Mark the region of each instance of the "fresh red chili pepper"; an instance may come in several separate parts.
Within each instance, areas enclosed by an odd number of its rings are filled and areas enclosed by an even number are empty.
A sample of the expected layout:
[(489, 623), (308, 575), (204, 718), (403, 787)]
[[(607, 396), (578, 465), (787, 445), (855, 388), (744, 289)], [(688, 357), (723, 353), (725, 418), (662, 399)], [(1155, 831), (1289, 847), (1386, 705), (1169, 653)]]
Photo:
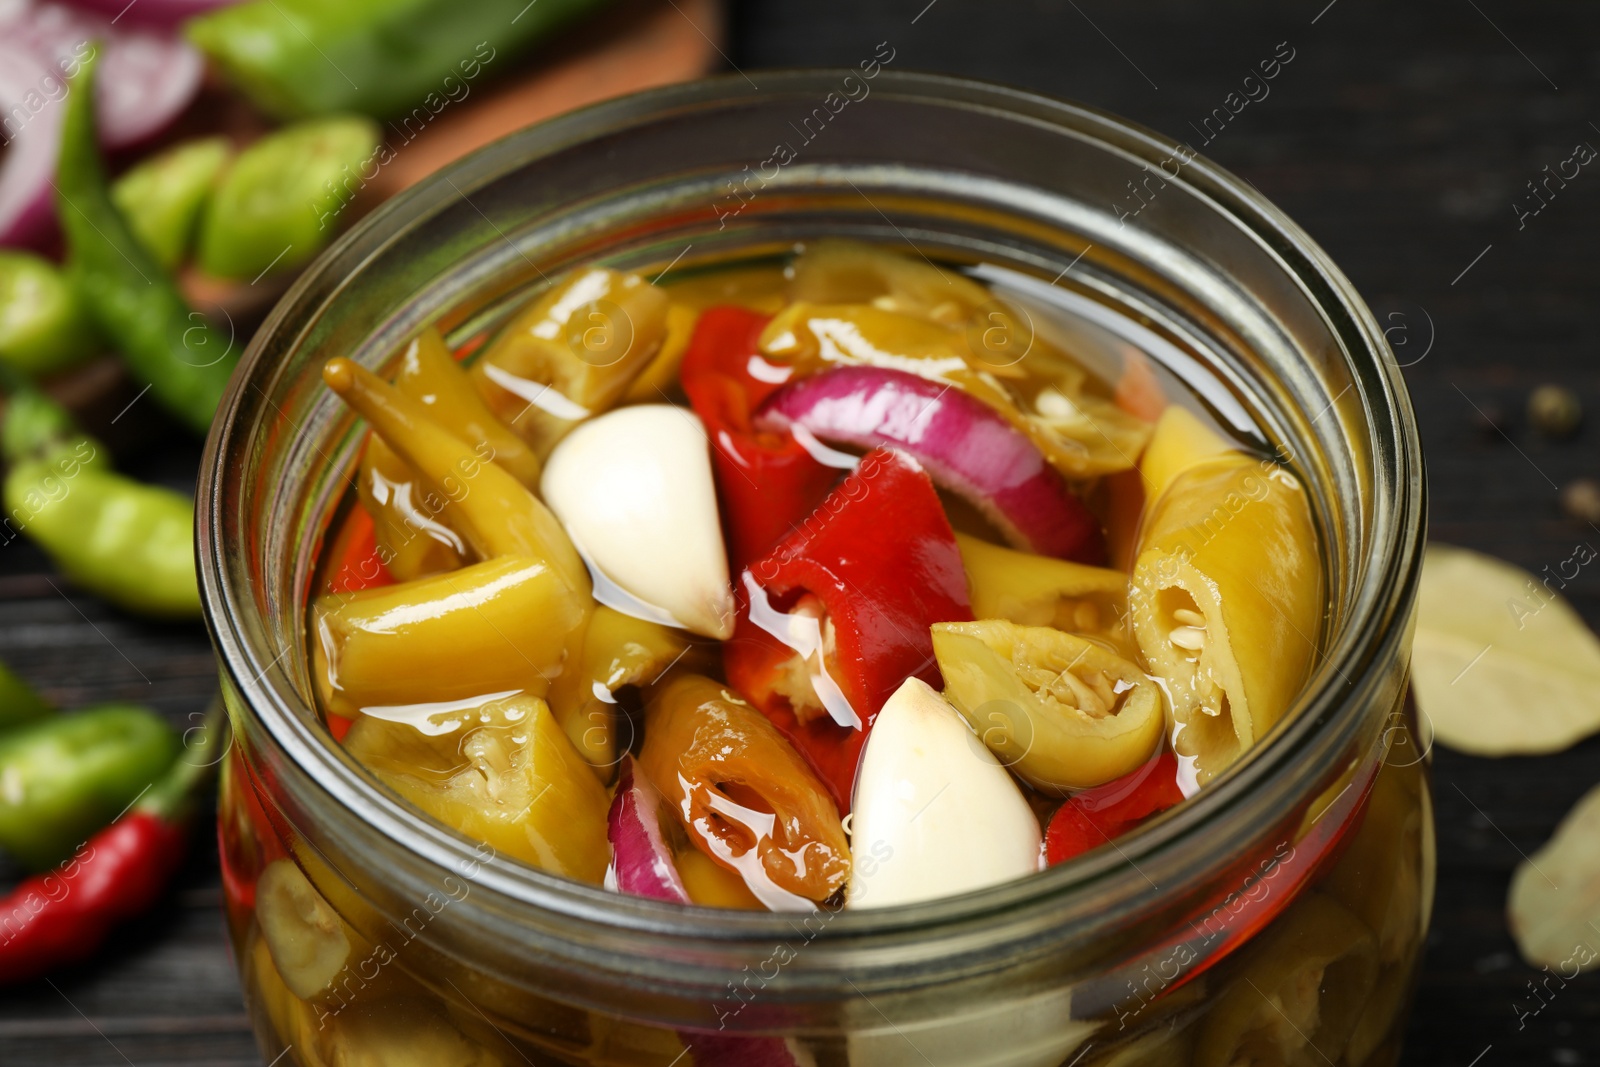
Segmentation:
[(839, 471), (814, 459), (788, 430), (756, 431), (751, 425), (751, 412), (783, 383), (791, 368), (765, 362), (756, 342), (769, 317), (739, 307), (714, 307), (701, 314), (685, 354), (679, 379), (710, 437), (715, 476), (732, 570), (736, 573), (786, 535), (820, 503), (839, 476)]
[(383, 563), (375, 534), (375, 524), (370, 514), (363, 507), (353, 507), (336, 537), (329, 557), (339, 562), (328, 581), (328, 592), (351, 592), (393, 584), (394, 579)]
[(1177, 783), (1177, 762), (1170, 750), (1164, 752), (1130, 773), (1105, 784), (1075, 794), (1060, 807), (1050, 821), (1045, 842), (1048, 865), (1056, 865), (1101, 845), (1125, 833), (1144, 820), (1181, 802), (1185, 798)]
[[(886, 448), (872, 451), (808, 519), (739, 577), (739, 611), (734, 637), (723, 646), (727, 680), (783, 732), (825, 781), (842, 811), (849, 811), (856, 768), (865, 740), (881, 707), (908, 677), (915, 676), (937, 688), (943, 684), (932, 651), (930, 624), (972, 619), (966, 578), (953, 532), (929, 476), (909, 457)], [(839, 710), (820, 689), (820, 701), (831, 710), (794, 704), (796, 678), (816, 677), (815, 662), (793, 644), (797, 631), (815, 634), (827, 678), (849, 706)]]
[(206, 720), (199, 744), (189, 746), (162, 780), (153, 785), (130, 811), (89, 839), (74, 856), (49, 873), (27, 879), (0, 901), (0, 985), (25, 980), (91, 956), (116, 925), (147, 910), (158, 898), (182, 860), (187, 840), (186, 820), (196, 788), (208, 778), (226, 730), (219, 700)]

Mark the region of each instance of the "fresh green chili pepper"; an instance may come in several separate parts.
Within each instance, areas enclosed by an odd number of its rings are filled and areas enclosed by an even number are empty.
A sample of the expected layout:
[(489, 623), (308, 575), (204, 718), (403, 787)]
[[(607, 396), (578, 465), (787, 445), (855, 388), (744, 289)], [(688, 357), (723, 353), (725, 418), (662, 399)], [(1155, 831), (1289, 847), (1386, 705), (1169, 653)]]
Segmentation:
[(5, 526), (24, 533), (46, 550), (60, 569), (76, 583), (130, 612), (160, 618), (195, 618), (201, 613), (192, 546), (194, 511), (192, 499), (165, 487), (144, 485), (93, 462), (99, 453), (86, 438), (39, 458), (14, 465), (4, 479)]
[(51, 715), (53, 709), (36, 691), (4, 664), (0, 662), (0, 733)]
[(372, 157), (379, 141), (378, 127), (369, 119), (357, 116), (337, 116), (300, 123), (268, 135), (244, 150), (223, 176), (206, 209), (200, 231), (198, 258), (201, 269), (217, 277), (251, 279), (267, 269), (295, 267), (310, 259), (334, 236), (336, 216), (360, 188), (362, 165)]
[(425, 105), (437, 114), (429, 99), (457, 100), (466, 96), (467, 86), (501, 52), (511, 54), (527, 49), (576, 17), (602, 6), (603, 0), (383, 0), (251, 0), (190, 20), (185, 32), (257, 106), (284, 119), (351, 110), (386, 119)]
[(181, 264), (190, 246), (202, 210), (229, 155), (229, 141), (223, 137), (211, 137), (181, 143), (136, 165), (112, 185), (111, 197), (134, 233), (162, 266), (170, 271)]
[(110, 704), (38, 722), (0, 737), (0, 846), (28, 869), (39, 870), (59, 862), (160, 778), (180, 749), (178, 734), (152, 711), (132, 705)]
[(92, 81), (97, 60), (93, 55), (82, 64), (67, 99), (57, 177), (60, 219), (68, 244), (73, 281), (101, 332), (118, 347), (135, 376), (150, 386), (151, 396), (197, 432), (205, 433), (237, 359), (231, 339), (221, 335), (187, 307), (172, 280), (134, 234), (111, 198), (96, 141)]
[(0, 362), (28, 374), (41, 375), (69, 369), (94, 353), (100, 344), (72, 285), (50, 262), (33, 255), (12, 250), (0, 250)]
[(8, 540), (21, 531), (46, 550), (63, 572), (79, 584), (131, 612), (161, 618), (195, 618), (201, 610), (192, 552), (193, 504), (189, 497), (164, 487), (144, 485), (111, 470), (105, 447), (77, 429), (67, 411), (14, 375), (0, 374), (0, 383), (10, 390), (5, 422), (0, 428), (0, 448), (12, 465), (3, 482), (4, 517), (0, 524), (0, 537)]

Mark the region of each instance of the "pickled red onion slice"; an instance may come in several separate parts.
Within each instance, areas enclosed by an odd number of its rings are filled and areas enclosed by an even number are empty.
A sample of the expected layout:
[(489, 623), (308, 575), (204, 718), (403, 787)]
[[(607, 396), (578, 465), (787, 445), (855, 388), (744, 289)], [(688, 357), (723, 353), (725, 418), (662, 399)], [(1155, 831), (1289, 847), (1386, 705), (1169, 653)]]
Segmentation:
[(625, 756), (621, 764), (619, 782), (608, 816), (608, 836), (613, 849), (612, 864), (606, 875), (606, 885), (624, 893), (689, 904), (689, 898), (661, 832), (659, 819), (660, 797), (647, 779), (635, 774), (631, 756)]
[(1105, 552), (1096, 521), (1034, 444), (999, 413), (954, 386), (899, 370), (869, 366), (842, 366), (785, 385), (762, 406), (755, 420), (759, 428), (800, 427), (823, 440), (868, 448), (887, 444), (911, 455), (926, 468), (936, 483), (972, 503), (1017, 547), (1046, 556), (1097, 563)]

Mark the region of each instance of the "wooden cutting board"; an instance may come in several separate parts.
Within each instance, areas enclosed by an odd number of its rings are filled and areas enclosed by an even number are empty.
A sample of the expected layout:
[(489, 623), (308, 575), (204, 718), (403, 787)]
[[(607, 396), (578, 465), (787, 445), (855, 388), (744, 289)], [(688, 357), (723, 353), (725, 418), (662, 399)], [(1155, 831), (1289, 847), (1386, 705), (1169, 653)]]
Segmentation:
[(718, 64), (724, 27), (719, 0), (626, 0), (533, 58), (530, 73), (477, 97), (469, 97), (456, 115), (448, 113), (396, 151), (395, 159), (383, 168), (374, 184), (380, 198), (387, 198), (476, 149), (527, 125), (604, 99), (701, 76)]

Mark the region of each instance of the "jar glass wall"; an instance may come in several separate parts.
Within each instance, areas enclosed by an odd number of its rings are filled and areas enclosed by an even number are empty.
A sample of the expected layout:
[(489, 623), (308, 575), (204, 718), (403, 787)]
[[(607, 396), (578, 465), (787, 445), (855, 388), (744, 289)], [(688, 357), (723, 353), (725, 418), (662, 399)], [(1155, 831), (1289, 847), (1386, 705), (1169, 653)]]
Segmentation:
[[(1433, 851), (1426, 773), (1404, 699), (1409, 623), (1423, 535), (1422, 466), (1405, 391), (1376, 323), (1320, 249), (1250, 188), (1174, 143), (1090, 110), (977, 83), (862, 70), (767, 75), (758, 94), (738, 78), (659, 90), (583, 111), (506, 139), (382, 207), (300, 279), (255, 339), (208, 443), (198, 531), (203, 590), (238, 743), (226, 764), (220, 819), (228, 908), (248, 998), (269, 1060), (287, 1049), (299, 1063), (468, 1063), (1185, 1064), (1392, 1063), (1432, 897)], [(1286, 457), (1314, 494), (1329, 580), (1318, 665), (1295, 707), (1255, 750), (1190, 802), (1071, 864), (977, 893), (900, 908), (799, 917), (678, 907), (565, 881), (517, 863), (426, 818), (378, 785), (327, 733), (314, 706), (305, 620), (318, 551), (354, 468), (360, 428), (323, 388), (316, 368), (336, 354), (378, 368), (423, 325), (437, 324), (458, 344), (485, 334), (561, 270), (590, 261), (643, 272), (764, 257), (820, 236), (848, 236), (912, 249), (938, 262), (982, 265), (996, 287), (1041, 293), (1136, 345), (1195, 390), (1224, 425)], [(1143, 191), (1136, 217), (1125, 206), (1130, 182)]]

